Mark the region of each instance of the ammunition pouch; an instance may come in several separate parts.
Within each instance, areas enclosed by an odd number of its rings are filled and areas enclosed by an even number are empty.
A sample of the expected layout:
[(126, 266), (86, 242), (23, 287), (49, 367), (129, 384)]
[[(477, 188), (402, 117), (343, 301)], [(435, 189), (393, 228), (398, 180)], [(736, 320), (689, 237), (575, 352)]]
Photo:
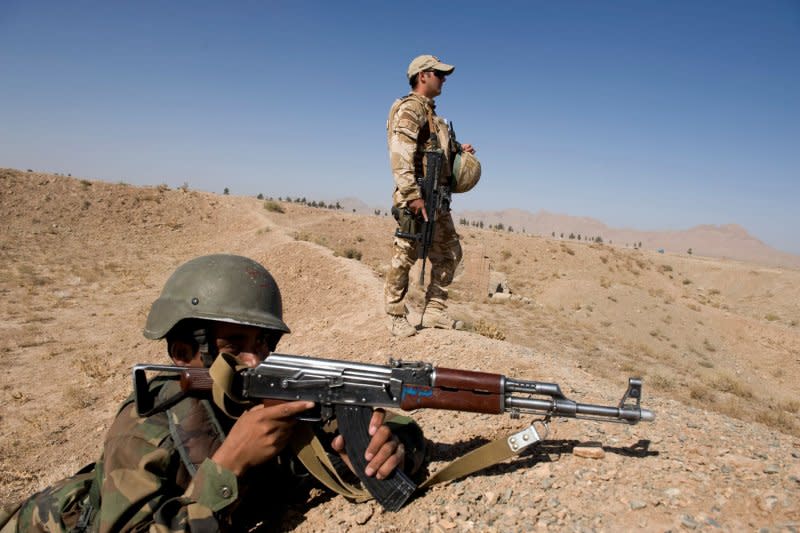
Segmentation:
[(395, 232), (395, 236), (404, 239), (416, 241), (420, 239), (423, 221), (422, 217), (416, 215), (407, 207), (399, 208), (393, 205), (391, 212), (398, 224), (398, 227)]

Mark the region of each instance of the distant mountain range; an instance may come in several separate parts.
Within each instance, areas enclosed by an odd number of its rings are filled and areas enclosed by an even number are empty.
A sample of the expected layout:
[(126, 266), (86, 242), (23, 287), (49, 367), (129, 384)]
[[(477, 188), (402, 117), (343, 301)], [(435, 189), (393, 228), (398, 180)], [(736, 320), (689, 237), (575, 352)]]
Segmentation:
[[(518, 209), (508, 209), (497, 211), (455, 210), (452, 215), (457, 225), (463, 218), (470, 222), (483, 222), (485, 228), (502, 224), (506, 231), (510, 227), (513, 231), (568, 240), (571, 234), (577, 240), (578, 235), (583, 240), (593, 240), (598, 237), (605, 243), (623, 247), (632, 247), (641, 243), (641, 248), (654, 251), (662, 248), (665, 252), (686, 254), (691, 249), (693, 255), (731, 259), (768, 265), (800, 268), (800, 256), (784, 252), (771, 247), (749, 234), (746, 229), (736, 224), (712, 225), (700, 225), (685, 230), (671, 231), (647, 231), (613, 228), (596, 219), (548, 212), (542, 209), (536, 213)], [(382, 215), (389, 209), (383, 207), (371, 207), (355, 197), (338, 200), (344, 210), (365, 214), (374, 214), (378, 209)]]

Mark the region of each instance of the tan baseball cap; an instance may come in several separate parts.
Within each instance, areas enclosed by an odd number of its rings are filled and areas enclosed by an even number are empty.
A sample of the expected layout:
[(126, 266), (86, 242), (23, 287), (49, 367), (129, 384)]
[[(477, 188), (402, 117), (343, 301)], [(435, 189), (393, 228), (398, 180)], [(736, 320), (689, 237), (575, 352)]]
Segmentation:
[(435, 70), (443, 72), (449, 75), (454, 71), (455, 67), (441, 62), (438, 58), (432, 55), (421, 55), (413, 59), (408, 68), (407, 75), (409, 79), (420, 72), (428, 70)]

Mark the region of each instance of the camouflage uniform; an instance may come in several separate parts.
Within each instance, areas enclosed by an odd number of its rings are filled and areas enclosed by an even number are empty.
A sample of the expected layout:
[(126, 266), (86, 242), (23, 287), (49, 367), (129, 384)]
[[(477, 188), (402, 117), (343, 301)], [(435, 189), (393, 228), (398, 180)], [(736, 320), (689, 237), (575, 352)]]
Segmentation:
[[(424, 151), (431, 146), (431, 124), (445, 153), (438, 185), (448, 185), (451, 173), (449, 133), (446, 123), (435, 114), (434, 100), (413, 93), (395, 102), (391, 109), (387, 123), (387, 138), (390, 156), (390, 162), (395, 183), (393, 202), (395, 207), (402, 208), (412, 201), (422, 197), (415, 177), (424, 175), (426, 160)], [(442, 209), (436, 212), (433, 240), (429, 256), (432, 272), (426, 294), (426, 308), (445, 309), (447, 296), (447, 287), (452, 281), (455, 270), (462, 257), (462, 250), (449, 209)], [(408, 311), (403, 301), (408, 289), (409, 271), (418, 258), (418, 243), (394, 236), (392, 259), (384, 290), (386, 312), (391, 315), (405, 315)]]
[[(132, 396), (123, 404), (107, 434), (102, 457), (91, 472), (78, 474), (42, 491), (25, 501), (5, 526), (0, 522), (2, 533), (52, 531), (139, 531), (145, 529), (163, 531), (246, 531), (261, 527), (274, 527), (281, 519), (286, 503), (305, 501), (312, 480), (298, 461), (287, 452), (264, 464), (250, 469), (240, 478), (209, 459), (221, 444), (231, 421), (224, 416), (217, 416), (217, 410), (206, 400), (186, 398), (167, 410), (143, 418), (138, 416)], [(424, 446), (420, 430), (416, 425), (408, 424), (407, 431), (392, 429), (408, 449), (421, 450), (409, 457), (406, 464), (421, 465)], [(173, 396), (179, 390), (175, 382), (157, 378), (151, 384), (151, 391), (162, 400)]]

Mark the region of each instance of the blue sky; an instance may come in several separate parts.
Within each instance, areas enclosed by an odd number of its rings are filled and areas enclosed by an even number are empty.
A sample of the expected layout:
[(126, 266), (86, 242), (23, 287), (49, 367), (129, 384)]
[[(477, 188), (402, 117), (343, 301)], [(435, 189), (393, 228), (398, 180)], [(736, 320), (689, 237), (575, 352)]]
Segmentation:
[(136, 184), (165, 184), (235, 194), (303, 197), (324, 201), (355, 196), (374, 206), (389, 207), (392, 184), (385, 143), (385, 117), (392, 100), (408, 92), (405, 69), (415, 55), (432, 52), (457, 67), (437, 101), (439, 114), (453, 121), (460, 140), (476, 145), (484, 170), (482, 181), (472, 192), (457, 197), (454, 208), (494, 210), (512, 207), (594, 217), (612, 226), (649, 230), (678, 230), (701, 224), (737, 223), (771, 246), (800, 254), (800, 1), (645, 1), (485, 2), (322, 2), (0, 1), (0, 165)]

